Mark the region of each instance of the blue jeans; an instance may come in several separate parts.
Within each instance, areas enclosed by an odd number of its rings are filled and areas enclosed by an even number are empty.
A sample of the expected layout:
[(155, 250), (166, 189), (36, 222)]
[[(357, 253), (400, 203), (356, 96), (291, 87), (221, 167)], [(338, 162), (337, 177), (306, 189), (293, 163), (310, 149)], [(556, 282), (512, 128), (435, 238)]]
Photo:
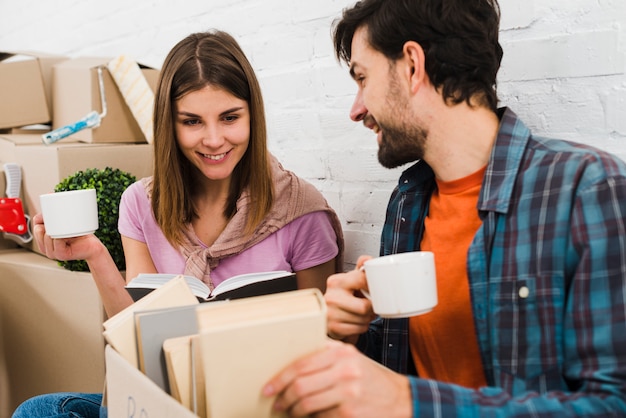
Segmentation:
[(12, 418), (107, 418), (107, 411), (105, 407), (101, 407), (102, 399), (102, 394), (95, 394), (64, 392), (40, 395), (31, 398), (23, 402), (13, 413)]

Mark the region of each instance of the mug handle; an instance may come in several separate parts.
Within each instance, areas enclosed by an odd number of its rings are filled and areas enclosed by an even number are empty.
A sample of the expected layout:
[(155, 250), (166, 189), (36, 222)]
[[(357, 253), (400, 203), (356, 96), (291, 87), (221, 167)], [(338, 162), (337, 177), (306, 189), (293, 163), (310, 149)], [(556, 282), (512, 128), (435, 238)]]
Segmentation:
[[(359, 290), (365, 297), (371, 301), (373, 301), (372, 300), (371, 296), (367, 290), (363, 289), (359, 289)], [(363, 272), (365, 275), (365, 271), (364, 266), (361, 266), (359, 269), (359, 271)]]

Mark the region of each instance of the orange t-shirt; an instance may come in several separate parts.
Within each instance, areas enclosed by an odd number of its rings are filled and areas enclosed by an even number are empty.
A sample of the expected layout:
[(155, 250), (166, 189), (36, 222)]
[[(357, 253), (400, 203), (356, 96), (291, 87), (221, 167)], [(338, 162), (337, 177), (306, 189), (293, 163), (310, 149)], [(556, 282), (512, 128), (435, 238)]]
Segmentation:
[(477, 172), (461, 179), (449, 182), (436, 181), (438, 187), (431, 197), (429, 213), (425, 221), (425, 231), (421, 244), (421, 250), (434, 252), (437, 279), (438, 305), (429, 313), (409, 319), (409, 334), (411, 351), (419, 376), (457, 384), (471, 388), (477, 388), (487, 385), (481, 359), (474, 325), (466, 266), (468, 249), (481, 223), (477, 210), (478, 197), (485, 167)]

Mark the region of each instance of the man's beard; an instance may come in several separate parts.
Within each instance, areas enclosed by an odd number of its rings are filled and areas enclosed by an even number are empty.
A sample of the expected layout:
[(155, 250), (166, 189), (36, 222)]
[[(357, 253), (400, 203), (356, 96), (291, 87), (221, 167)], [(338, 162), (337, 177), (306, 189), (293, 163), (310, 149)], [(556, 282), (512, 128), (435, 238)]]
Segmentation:
[(382, 130), (381, 142), (379, 146), (378, 155), (378, 159), (381, 165), (387, 168), (394, 168), (423, 158), (426, 133), (425, 129), (407, 126), (403, 128), (390, 127), (378, 124)]
[(424, 155), (424, 147), (427, 136), (427, 131), (423, 128), (416, 125), (417, 121), (416, 118), (409, 114), (408, 100), (401, 92), (396, 78), (392, 75), (389, 85), (389, 89), (386, 98), (387, 115), (397, 115), (396, 123), (387, 122), (376, 120), (382, 132), (378, 153), (378, 158), (381, 165), (387, 168), (395, 168), (410, 162), (422, 159)]

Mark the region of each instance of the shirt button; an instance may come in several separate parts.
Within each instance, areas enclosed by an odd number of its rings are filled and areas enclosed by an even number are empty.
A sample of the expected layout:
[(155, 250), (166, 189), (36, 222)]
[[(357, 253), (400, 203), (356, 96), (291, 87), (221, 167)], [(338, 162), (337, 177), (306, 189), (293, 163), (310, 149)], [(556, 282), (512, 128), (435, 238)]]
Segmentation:
[(519, 290), (519, 296), (524, 299), (528, 297), (529, 295), (529, 291), (528, 287), (524, 286), (522, 286)]
[(401, 219), (402, 222), (405, 222), (406, 220), (403, 216)]

